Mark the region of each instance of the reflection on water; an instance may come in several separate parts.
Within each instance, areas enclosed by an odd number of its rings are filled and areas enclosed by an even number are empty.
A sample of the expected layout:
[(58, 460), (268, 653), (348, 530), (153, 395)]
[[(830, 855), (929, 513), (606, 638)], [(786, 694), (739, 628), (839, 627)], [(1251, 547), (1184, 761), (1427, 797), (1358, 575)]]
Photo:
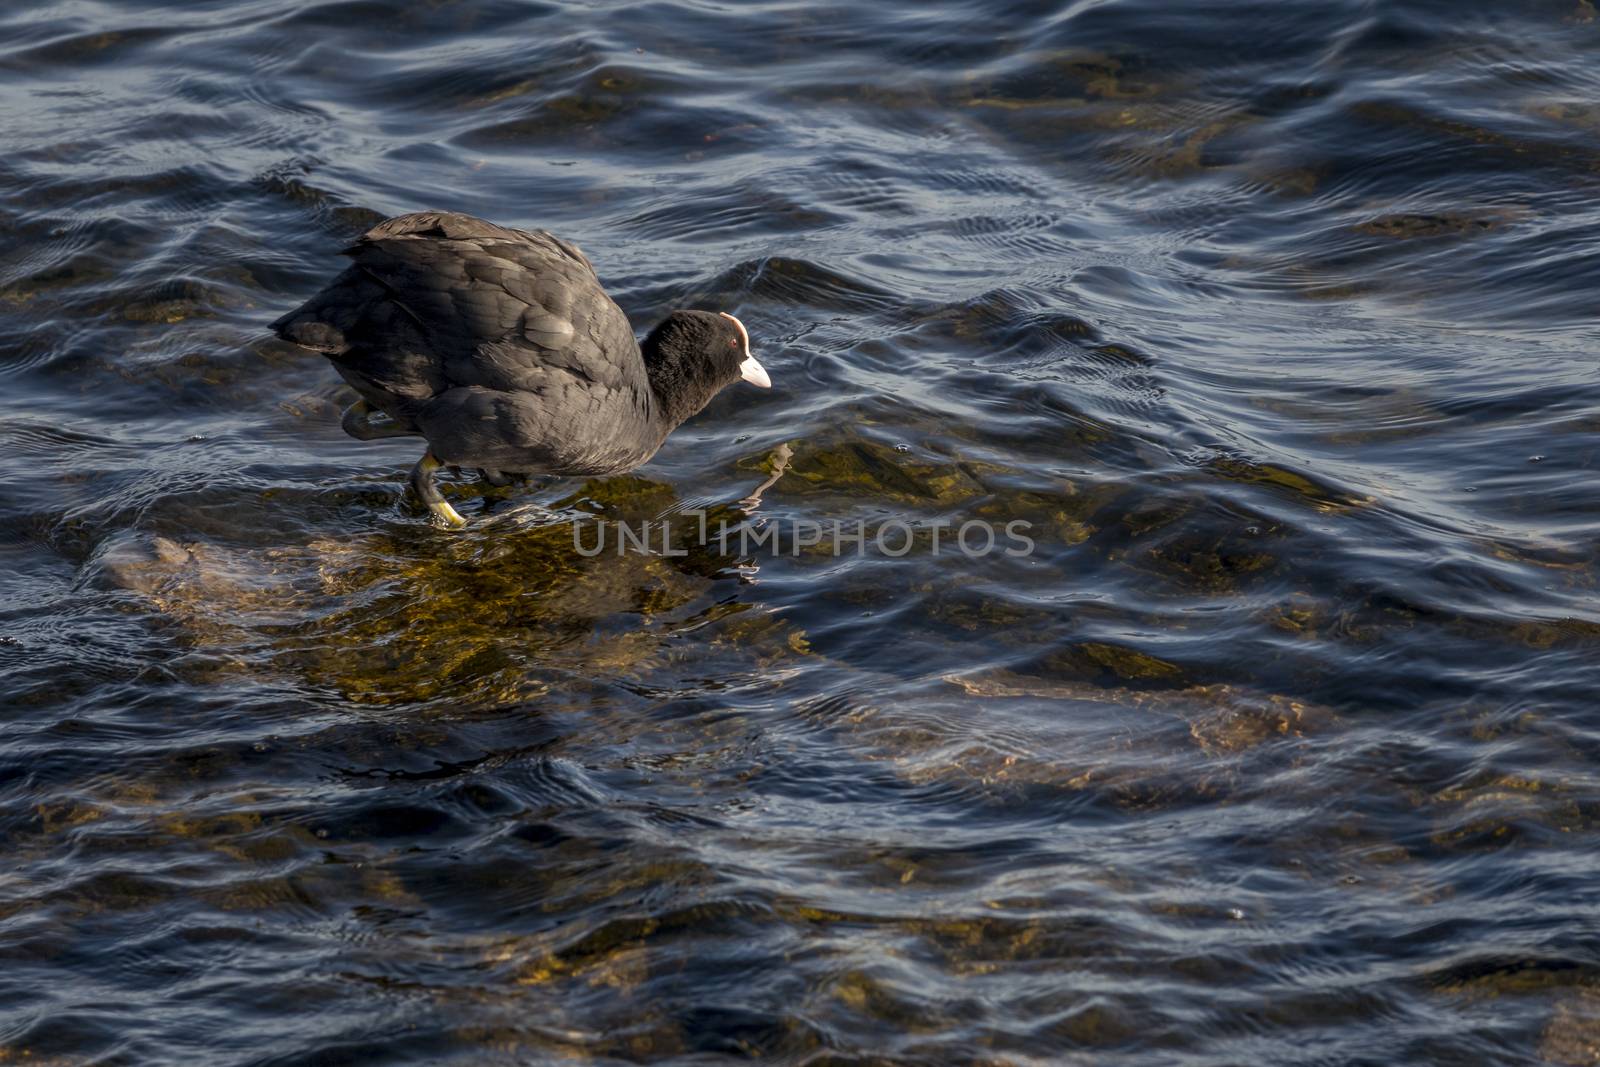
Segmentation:
[[(1600, 393), (1593, 357), (1600, 222), (1600, 21), (1591, 2), (1250, 4), (740, 4), (124, 2), (28, 4), (1, 15), (0, 400), (0, 716), (0, 1063), (665, 1062), (1600, 1063), (1596, 656)], [(432, 205), (555, 230), (583, 245), (638, 327), (679, 305), (731, 310), (749, 324), (774, 390), (725, 393), (632, 476), (445, 489), (474, 525), (444, 536), (402, 492), (414, 445), (352, 442), (338, 428), (349, 395), (323, 360), (270, 339), (264, 325), (321, 283), (350, 237), (382, 216)], [(910, 552), (746, 551), (685, 535), (665, 551), (581, 553), (586, 530), (705, 515), (714, 523), (913, 525)], [(933, 552), (936, 526), (1027, 522), (1032, 554)]]

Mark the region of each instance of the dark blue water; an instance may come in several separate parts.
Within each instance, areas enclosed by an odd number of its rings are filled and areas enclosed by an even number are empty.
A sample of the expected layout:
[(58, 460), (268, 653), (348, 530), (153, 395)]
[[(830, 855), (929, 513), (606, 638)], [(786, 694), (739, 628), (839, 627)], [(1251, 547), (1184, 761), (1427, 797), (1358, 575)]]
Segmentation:
[[(66, 0), (5, 6), (0, 44), (0, 1064), (785, 1063), (789, 1064), (1600, 1064), (1600, 366), (1600, 18), (1590, 0), (952, 3)], [(634, 475), (483, 493), (463, 479), (448, 491), (475, 522), (460, 535), (434, 528), (403, 486), (416, 444), (353, 442), (338, 427), (349, 393), (323, 358), (271, 339), (265, 327), (339, 269), (338, 249), (380, 217), (427, 206), (465, 211), (578, 241), (640, 329), (679, 305), (741, 315), (776, 388), (728, 390)], [(906, 555), (726, 548), (583, 555), (573, 533), (697, 509), (759, 523), (916, 524)], [(933, 523), (1031, 523), (1032, 555), (933, 553)]]

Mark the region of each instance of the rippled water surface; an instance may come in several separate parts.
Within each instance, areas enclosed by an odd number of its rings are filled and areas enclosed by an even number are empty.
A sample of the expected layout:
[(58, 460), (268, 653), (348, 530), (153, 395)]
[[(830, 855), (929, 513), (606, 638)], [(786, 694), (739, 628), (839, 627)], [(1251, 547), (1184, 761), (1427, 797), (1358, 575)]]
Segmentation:
[[(23, 0), (0, 18), (0, 1064), (784, 1063), (1600, 1064), (1600, 608), (1596, 592), (1600, 499), (1600, 18), (1591, 0), (943, 3)], [(265, 326), (340, 268), (339, 248), (380, 217), (431, 206), (557, 231), (582, 245), (639, 328), (678, 305), (732, 310), (749, 323), (775, 389), (731, 388), (634, 475), (492, 492), (458, 479), (447, 490), (475, 522), (459, 536), (433, 527), (402, 487), (415, 442), (356, 443), (338, 428), (349, 393), (323, 358), (272, 339)], [(758, 523), (919, 524), (910, 553), (719, 548), (581, 555), (573, 531), (701, 509)], [(933, 523), (1030, 522), (1032, 556), (932, 551)]]

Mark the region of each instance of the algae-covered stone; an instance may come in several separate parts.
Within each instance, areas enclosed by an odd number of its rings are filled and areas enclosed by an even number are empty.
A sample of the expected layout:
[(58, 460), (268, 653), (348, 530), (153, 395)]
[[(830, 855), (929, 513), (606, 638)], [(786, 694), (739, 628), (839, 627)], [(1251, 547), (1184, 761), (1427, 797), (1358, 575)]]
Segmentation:
[(1547, 1062), (1565, 1067), (1593, 1067), (1600, 1064), (1600, 988), (1587, 988), (1572, 992), (1559, 1000), (1540, 1037), (1538, 1055)]
[(560, 676), (640, 679), (672, 667), (679, 626), (699, 627), (725, 652), (753, 663), (805, 654), (806, 638), (778, 617), (766, 616), (763, 632), (742, 647), (717, 624), (735, 621), (745, 606), (713, 601), (719, 562), (662, 555), (659, 546), (592, 556), (578, 552), (573, 523), (586, 523), (585, 512), (616, 522), (652, 519), (678, 503), (671, 489), (643, 478), (618, 478), (579, 486), (568, 499), (568, 516), (520, 508), (482, 520), (478, 537), (447, 538), (426, 527), (399, 526), (362, 536), (256, 548), (229, 547), (209, 540), (122, 536), (101, 547), (94, 566), (104, 583), (137, 594), (157, 616), (176, 625), (188, 649), (169, 666), (198, 681), (235, 676), (294, 677), (355, 703), (500, 705), (545, 696)]
[(983, 490), (969, 475), (952, 465), (941, 465), (908, 457), (887, 446), (868, 440), (859, 439), (819, 448), (800, 448), (792, 465), (789, 477), (799, 483), (790, 490), (810, 486), (821, 492), (862, 494), (874, 499), (919, 504), (948, 505), (980, 494)]
[(1563, 783), (1515, 775), (1501, 774), (1437, 792), (1429, 800), (1436, 826), (1430, 838), (1435, 845), (1450, 849), (1499, 848), (1542, 830), (1565, 833), (1594, 830), (1597, 820), (1577, 794)]

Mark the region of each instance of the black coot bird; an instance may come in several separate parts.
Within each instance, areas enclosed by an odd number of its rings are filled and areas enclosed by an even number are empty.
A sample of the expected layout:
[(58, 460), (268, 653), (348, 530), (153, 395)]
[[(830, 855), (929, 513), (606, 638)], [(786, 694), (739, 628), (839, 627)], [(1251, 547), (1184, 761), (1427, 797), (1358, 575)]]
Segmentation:
[(486, 480), (502, 485), (507, 474), (592, 475), (625, 472), (649, 460), (670, 433), (736, 379), (769, 388), (771, 379), (750, 352), (748, 332), (738, 319), (725, 313), (675, 310), (639, 344), (624, 313), (605, 293), (590, 262), (576, 247), (548, 233), (507, 228), (462, 213), (426, 212), (394, 217), (375, 226), (344, 251), (354, 263), (301, 307), (272, 323), (279, 337), (325, 355), (362, 398), (344, 413), (343, 428), (359, 440), (420, 435), (429, 446), (411, 474), (411, 483), (431, 511), (453, 527), (466, 523), (433, 486), (432, 475), (442, 464), (478, 468)]

